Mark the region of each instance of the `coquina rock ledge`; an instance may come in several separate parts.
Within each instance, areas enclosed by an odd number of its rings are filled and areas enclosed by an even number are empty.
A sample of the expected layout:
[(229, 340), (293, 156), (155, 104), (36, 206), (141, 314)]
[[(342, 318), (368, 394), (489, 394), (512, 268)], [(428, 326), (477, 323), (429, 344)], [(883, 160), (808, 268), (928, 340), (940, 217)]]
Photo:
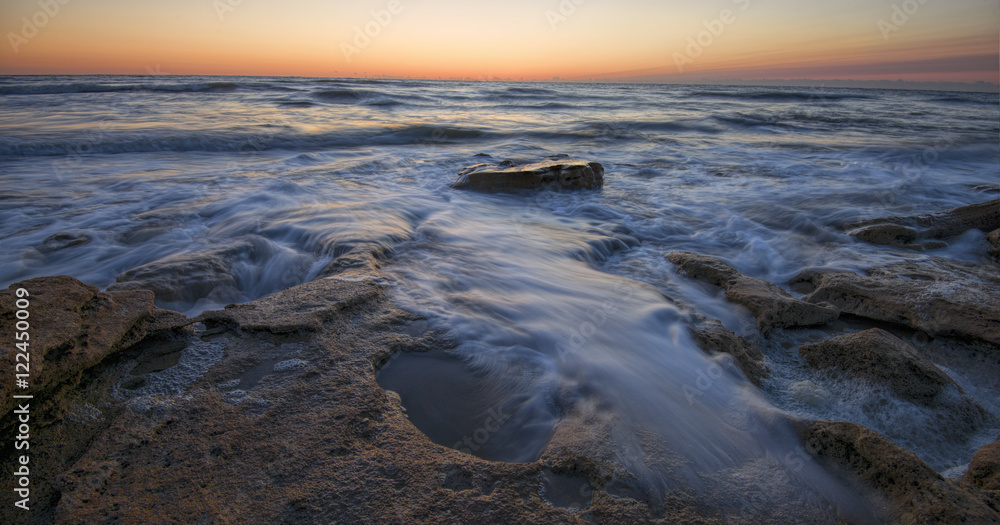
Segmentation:
[(844, 312), (874, 320), (903, 325), (926, 333), (931, 336), (946, 336), (981, 340), (1000, 346), (1000, 273), (995, 265), (981, 265), (935, 257), (929, 257), (923, 260), (911, 260), (868, 269), (863, 276), (847, 271), (812, 269), (804, 270), (790, 280), (789, 284), (794, 291), (809, 294), (804, 301), (815, 304), (830, 304)]
[[(0, 363), (13, 375), (18, 362), (29, 364), (31, 390), (27, 392), (16, 390), (13, 380), (0, 383), (0, 414), (6, 414), (15, 407), (14, 394), (32, 393), (39, 401), (34, 403), (36, 407), (45, 399), (55, 398), (79, 385), (83, 374), (109, 356), (129, 347), (156, 333), (178, 329), (189, 323), (182, 314), (154, 307), (154, 294), (147, 290), (100, 292), (97, 287), (85, 284), (67, 275), (26, 280), (0, 291), (0, 335), (5, 343), (0, 353)], [(23, 297), (29, 303), (30, 323), (28, 344), (24, 346), (30, 352), (27, 360), (19, 359), (13, 350), (16, 330), (17, 288), (23, 288), (29, 295)], [(7, 419), (0, 427), (12, 422)]]
[[(522, 463), (491, 461), (434, 443), (412, 423), (399, 395), (377, 385), (375, 368), (403, 352), (446, 349), (448, 342), (417, 315), (398, 308), (375, 270), (365, 280), (354, 274), (314, 280), (249, 303), (230, 306), (192, 318), (154, 307), (150, 291), (102, 292), (67, 276), (33, 278), (0, 291), (0, 327), (13, 327), (14, 291), (21, 286), (31, 291), (33, 369), (31, 419), (31, 446), (32, 504), (30, 517), (12, 505), (0, 506), (0, 523), (482, 523), (635, 524), (696, 523), (832, 523), (840, 511), (825, 502), (811, 509), (792, 494), (770, 506), (746, 506), (720, 513), (718, 503), (732, 501), (733, 494), (685, 487), (663, 491), (642, 483), (613, 449), (619, 418), (593, 403), (571, 403), (540, 458)], [(919, 458), (871, 430), (850, 422), (782, 421), (802, 439), (803, 459), (844, 477), (849, 489), (866, 498), (876, 520), (894, 523), (998, 523), (995, 449), (987, 448), (975, 457), (967, 481), (943, 479)], [(761, 367), (759, 352), (712, 320), (694, 318), (703, 348), (733, 354), (744, 368)], [(775, 473), (769, 464), (757, 464), (735, 494), (760, 486)], [(10, 442), (17, 431), (9, 404), (0, 413), (0, 441)], [(677, 465), (678, 456), (658, 447), (647, 451), (654, 465)], [(0, 455), (0, 470), (14, 472), (15, 455)], [(0, 354), (10, 369), (14, 359), (10, 351)]]
[(765, 335), (777, 329), (795, 326), (806, 326), (822, 324), (835, 320), (839, 317), (839, 311), (834, 308), (800, 301), (778, 286), (765, 280), (747, 276), (717, 258), (683, 251), (671, 251), (666, 256), (667, 260), (676, 265), (678, 272), (690, 278), (718, 286), (725, 290), (725, 297), (729, 302), (744, 306), (754, 315), (759, 329)]
[[(939, 239), (951, 238), (973, 229), (978, 229), (988, 234), (1000, 228), (1000, 198), (992, 201), (965, 206), (932, 214), (886, 217), (843, 224), (843, 228), (851, 235), (860, 240), (871, 243), (921, 250), (937, 249), (948, 245)], [(991, 254), (997, 258), (1000, 251), (994, 252), (991, 247)]]
[(604, 167), (600, 163), (577, 160), (560, 160), (556, 161), (545, 161), (519, 166), (511, 161), (504, 161), (498, 164), (481, 163), (467, 167), (459, 171), (459, 178), (452, 186), (457, 189), (469, 189), (488, 192), (512, 192), (535, 189), (564, 190), (595, 189), (603, 186)]
[[(942, 477), (913, 453), (893, 443), (873, 430), (852, 422), (812, 421), (797, 422), (797, 433), (804, 443), (804, 447), (817, 462), (840, 472), (850, 483), (858, 483), (871, 495), (882, 498), (880, 518), (885, 523), (915, 524), (920, 523), (1000, 523), (1000, 514), (996, 510), (1000, 502), (995, 491), (983, 490), (974, 484)], [(985, 464), (988, 451), (979, 457)]]

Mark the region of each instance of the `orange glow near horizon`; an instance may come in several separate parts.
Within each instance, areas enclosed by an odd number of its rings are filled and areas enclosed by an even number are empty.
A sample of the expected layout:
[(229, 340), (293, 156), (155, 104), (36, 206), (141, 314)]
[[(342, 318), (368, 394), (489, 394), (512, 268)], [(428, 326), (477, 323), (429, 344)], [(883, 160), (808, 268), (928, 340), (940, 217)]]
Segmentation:
[[(853, 0), (805, 6), (791, 0), (719, 0), (696, 4), (677, 1), (630, 0), (614, 3), (598, 0), (513, 0), (503, 4), (472, 5), (446, 0), (383, 0), (341, 1), (291, 0), (280, 3), (263, 0), (179, 0), (166, 5), (149, 5), (118, 0), (69, 1), (50, 16), (32, 0), (7, 0), (0, 9), (5, 41), (0, 47), (0, 74), (183, 74), (348, 77), (370, 76), (533, 80), (568, 79), (644, 79), (667, 82), (706, 79), (866, 79), (997, 83), (1000, 78), (1000, 20), (997, 3), (972, 0), (927, 3)], [(903, 4), (911, 14), (893, 10)]]

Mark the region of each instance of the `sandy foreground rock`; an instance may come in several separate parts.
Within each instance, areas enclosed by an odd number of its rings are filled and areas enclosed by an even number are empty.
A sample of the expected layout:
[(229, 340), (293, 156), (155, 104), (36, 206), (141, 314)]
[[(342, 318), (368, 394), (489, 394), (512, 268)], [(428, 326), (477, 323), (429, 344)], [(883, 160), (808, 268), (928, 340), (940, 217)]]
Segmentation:
[(942, 335), (978, 339), (1000, 346), (1000, 270), (995, 266), (980, 265), (936, 257), (930, 257), (920, 260), (912, 260), (870, 269), (863, 275), (842, 271), (806, 270), (791, 279), (789, 283), (796, 291), (809, 294), (805, 301), (816, 304), (829, 304), (845, 312), (870, 319), (904, 325), (933, 336)]
[(794, 326), (806, 326), (825, 323), (837, 319), (839, 315), (838, 310), (825, 306), (800, 301), (777, 285), (764, 280), (744, 275), (717, 258), (688, 252), (672, 251), (665, 256), (670, 262), (676, 265), (679, 272), (689, 277), (723, 288), (728, 301), (744, 306), (753, 314), (761, 331), (766, 334), (778, 328)]
[[(44, 331), (31, 358), (42, 370), (33, 382), (31, 523), (481, 523), (700, 523), (815, 522), (833, 519), (789, 495), (781, 502), (783, 486), (763, 484), (772, 470), (730, 487), (728, 493), (705, 493), (692, 486), (654, 492), (644, 488), (617, 460), (613, 447), (616, 425), (615, 416), (585, 403), (568, 410), (539, 460), (526, 463), (491, 462), (433, 443), (410, 423), (399, 398), (375, 382), (375, 367), (401, 352), (441, 348), (442, 340), (415, 316), (394, 306), (379, 279), (354, 276), (311, 281), (248, 304), (235, 305), (191, 319), (152, 307), (152, 295), (139, 291), (104, 293), (68, 277), (33, 279), (0, 292), (4, 331), (11, 325), (13, 289), (24, 286), (35, 293), (36, 330)], [(966, 518), (982, 524), (999, 521), (997, 495), (968, 483), (944, 480), (914, 456), (864, 427), (811, 427), (802, 422), (799, 433), (817, 460), (857, 484), (859, 494), (875, 491), (871, 504), (881, 518), (903, 523), (922, 522), (924, 509), (940, 519)], [(711, 327), (702, 327), (721, 352), (735, 344), (755, 362), (753, 349)], [(676, 453), (646, 448), (651, 463), (675, 469)], [(11, 505), (4, 505), (0, 518), (5, 523), (24, 522)], [(0, 433), (8, 443), (14, 433), (8, 406)], [(755, 497), (777, 497), (778, 505), (753, 505)], [(65, 339), (74, 342), (66, 354), (51, 354)], [(2, 468), (11, 472), (13, 457), (4, 456)], [(742, 503), (725, 511), (720, 505), (738, 500)], [(64, 360), (87, 351), (86, 359)]]
[[(614, 497), (601, 489), (614, 479), (610, 465), (573, 453), (583, 445), (570, 424), (553, 438), (553, 448), (535, 463), (494, 463), (433, 443), (407, 420), (399, 398), (376, 385), (373, 363), (383, 363), (397, 352), (439, 346), (410, 313), (397, 309), (387, 300), (385, 288), (372, 279), (319, 279), (252, 303), (237, 305), (177, 324), (177, 314), (170, 314), (176, 330), (156, 333), (133, 346), (121, 334), (113, 337), (108, 348), (131, 347), (76, 363), (71, 372), (80, 380), (35, 390), (38, 402), (32, 415), (32, 523), (478, 523), (567, 523), (720, 522), (714, 510), (700, 507), (696, 495), (679, 493), (651, 503), (644, 496)], [(25, 285), (38, 293), (37, 311), (50, 308), (61, 315), (55, 325), (67, 327), (63, 336), (75, 340), (102, 329), (83, 322), (92, 309), (72, 306), (98, 294), (94, 288), (60, 276), (19, 283), (2, 293), (3, 320), (10, 319), (12, 290)], [(108, 300), (95, 307), (97, 315), (135, 317), (129, 305)], [(11, 505), (3, 505), (0, 518), (5, 524), (24, 521)], [(142, 299), (143, 312), (155, 312), (149, 292), (120, 292)], [(8, 443), (13, 432), (9, 410), (4, 414), (2, 434)], [(39, 345), (34, 362), (45, 363), (45, 345)], [(3, 469), (13, 470), (12, 457), (4, 456)]]
[[(130, 347), (148, 336), (183, 325), (186, 320), (183, 315), (154, 307), (154, 294), (148, 290), (119, 292), (99, 292), (96, 286), (85, 285), (70, 277), (60, 276), (27, 280), (0, 292), (0, 340), (4, 341), (4, 352), (0, 359), (6, 372), (14, 373), (18, 360), (14, 351), (17, 289), (24, 288), (27, 292), (28, 311), (29, 333), (28, 346), (31, 393), (54, 399), (79, 384), (82, 372), (98, 364), (110, 355)], [(4, 380), (0, 385), (0, 407), (5, 415), (15, 406), (12, 395), (20, 393), (12, 380)], [(58, 329), (39, 329), (39, 327), (58, 327)]]
[[(374, 382), (372, 363), (417, 342), (394, 331), (412, 321), (413, 317), (386, 304), (383, 289), (374, 283), (321, 280), (276, 294), (265, 300), (203, 315), (200, 325), (147, 341), (101, 362), (83, 361), (74, 371), (82, 378), (78, 387), (62, 391), (56, 407), (33, 412), (33, 506), (29, 523), (282, 523), (364, 523), (473, 522), (486, 515), (501, 522), (576, 522), (572, 515), (544, 503), (538, 495), (541, 464), (495, 464), (433, 444), (407, 422), (398, 401)], [(175, 366), (154, 363), (163, 356), (149, 350), (178, 341), (201, 352), (193, 364), (181, 356)], [(17, 283), (35, 289), (57, 286), (65, 297), (95, 291), (71, 278)], [(0, 519), (7, 524), (23, 517), (5, 504)], [(99, 311), (112, 317), (130, 310), (107, 303)], [(170, 377), (178, 366), (196, 377)], [(81, 325), (70, 313), (58, 325)], [(3, 435), (9, 438), (13, 430), (5, 413)], [(152, 310), (150, 293), (141, 294)], [(5, 456), (3, 469), (14, 468)]]
[(566, 159), (566, 160), (545, 161), (519, 166), (510, 161), (505, 161), (498, 164), (483, 163), (467, 167), (460, 171), (458, 180), (452, 186), (457, 189), (470, 189), (491, 192), (513, 192), (529, 189), (545, 189), (557, 191), (600, 188), (603, 184), (604, 167), (600, 163)]

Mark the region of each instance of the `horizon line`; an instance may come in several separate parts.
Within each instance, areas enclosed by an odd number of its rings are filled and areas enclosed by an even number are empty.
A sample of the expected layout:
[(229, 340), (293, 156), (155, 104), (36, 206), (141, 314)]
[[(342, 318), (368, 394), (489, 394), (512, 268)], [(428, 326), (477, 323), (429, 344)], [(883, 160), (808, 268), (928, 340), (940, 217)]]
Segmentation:
[(261, 75), (257, 74), (196, 74), (148, 73), (0, 73), (0, 77), (34, 77), (55, 76), (78, 77), (101, 76), (142, 77), (217, 77), (222, 78), (259, 77), (343, 80), (412, 80), (454, 82), (511, 82), (534, 83), (589, 84), (677, 85), (710, 85), (760, 87), (813, 87), (837, 89), (850, 89), (855, 88), (893, 90), (976, 92), (1000, 94), (1000, 83), (981, 81), (970, 82), (909, 80), (897, 79), (868, 79), (864, 80), (847, 78), (825, 79), (798, 78), (792, 79), (700, 79), (665, 81), (648, 80), (635, 77), (605, 78), (564, 78), (556, 76), (550, 79), (533, 79), (502, 77), (435, 77), (386, 75), (362, 76)]

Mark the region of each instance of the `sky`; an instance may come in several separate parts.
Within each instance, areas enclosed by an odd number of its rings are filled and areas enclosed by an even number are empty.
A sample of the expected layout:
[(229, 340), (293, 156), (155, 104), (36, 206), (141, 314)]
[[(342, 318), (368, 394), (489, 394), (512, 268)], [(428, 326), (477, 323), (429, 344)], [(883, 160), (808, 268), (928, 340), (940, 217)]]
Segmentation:
[(619, 80), (672, 82), (779, 79), (1000, 83), (1000, 1), (996, 0), (482, 0), (28, 0), (3, 0), (0, 4), (0, 74), (188, 74), (335, 77), (399, 77), (540, 80)]

